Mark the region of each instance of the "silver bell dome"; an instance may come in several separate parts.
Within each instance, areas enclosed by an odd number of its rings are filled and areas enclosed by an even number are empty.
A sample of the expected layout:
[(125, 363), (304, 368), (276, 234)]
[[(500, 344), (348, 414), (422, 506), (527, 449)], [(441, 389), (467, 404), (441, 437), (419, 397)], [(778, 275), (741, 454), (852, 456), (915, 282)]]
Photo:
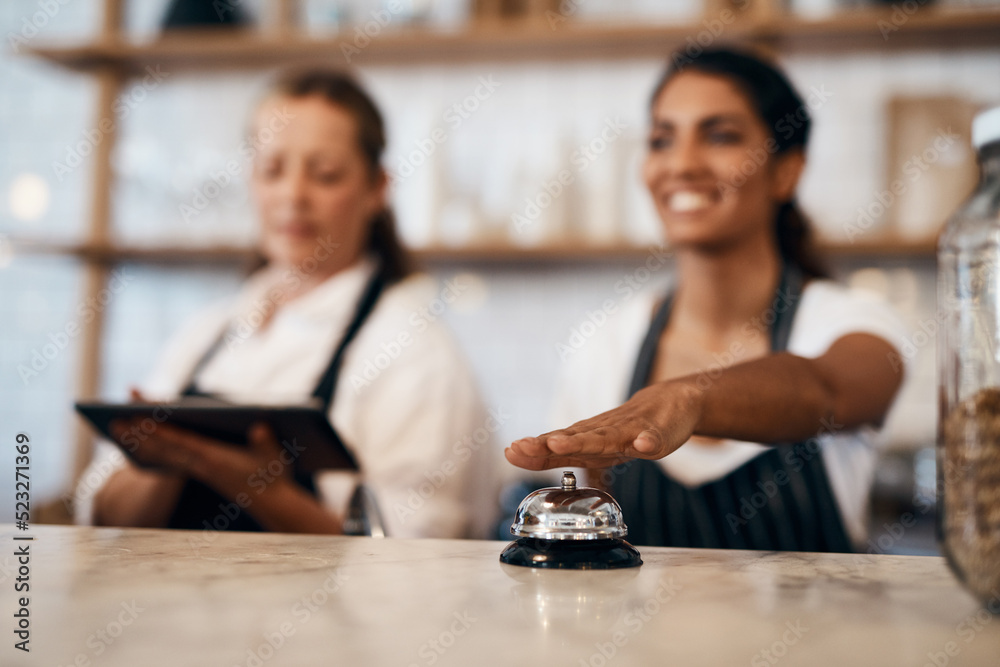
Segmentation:
[(574, 472), (564, 471), (561, 487), (549, 487), (537, 490), (527, 496), (518, 507), (510, 531), (514, 536), (548, 540), (589, 540), (620, 539), (627, 535), (627, 528), (623, 520), (620, 506), (610, 495), (598, 489), (586, 487), (577, 488)]

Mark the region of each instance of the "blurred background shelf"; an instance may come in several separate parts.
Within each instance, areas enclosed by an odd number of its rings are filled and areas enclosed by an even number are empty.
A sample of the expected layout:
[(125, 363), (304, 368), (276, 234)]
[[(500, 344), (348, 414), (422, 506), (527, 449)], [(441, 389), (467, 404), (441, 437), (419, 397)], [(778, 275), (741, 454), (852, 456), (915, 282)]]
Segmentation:
[(900, 8), (901, 2), (886, 8), (859, 8), (818, 19), (809, 18), (787, 13), (756, 26), (753, 32), (755, 38), (773, 45), (782, 51), (799, 52), (836, 51), (853, 50), (950, 49), (978, 47), (995, 47), (1000, 41), (1000, 8), (973, 8), (923, 7), (908, 15)]
[[(112, 39), (76, 46), (30, 46), (30, 52), (62, 66), (81, 71), (109, 68), (138, 74), (150, 66), (176, 71), (206, 68), (262, 68), (318, 61), (369, 65), (382, 63), (465, 62), (470, 60), (611, 59), (663, 55), (703, 32), (712, 36), (712, 19), (675, 25), (587, 25), (568, 22), (553, 29), (542, 18), (513, 21), (477, 21), (470, 27), (452, 32), (410, 28), (388, 29), (361, 48), (350, 31), (328, 37), (310, 37), (294, 31), (275, 31), (272, 35), (250, 29), (177, 31), (146, 44)], [(931, 7), (909, 15), (894, 9), (865, 9), (814, 20), (783, 12), (761, 20), (736, 19), (724, 25), (725, 40), (757, 42), (785, 51), (932, 49), (991, 47), (1000, 42), (1000, 9), (940, 9)]]
[[(588, 245), (572, 242), (533, 247), (523, 247), (506, 244), (479, 244), (467, 246), (436, 246), (414, 249), (413, 255), (422, 264), (504, 265), (597, 264), (604, 262), (641, 261), (652, 253), (670, 252), (664, 247), (622, 244), (606, 245)], [(84, 261), (102, 264), (141, 263), (174, 265), (251, 264), (257, 256), (251, 247), (231, 245), (193, 246), (145, 246), (85, 243), (81, 244), (56, 244), (15, 239), (10, 241), (13, 253), (28, 255), (59, 255), (77, 257)], [(819, 242), (821, 253), (832, 259), (860, 257), (907, 258), (934, 258), (937, 240), (907, 240), (887, 238), (881, 240), (852, 243), (846, 242)]]

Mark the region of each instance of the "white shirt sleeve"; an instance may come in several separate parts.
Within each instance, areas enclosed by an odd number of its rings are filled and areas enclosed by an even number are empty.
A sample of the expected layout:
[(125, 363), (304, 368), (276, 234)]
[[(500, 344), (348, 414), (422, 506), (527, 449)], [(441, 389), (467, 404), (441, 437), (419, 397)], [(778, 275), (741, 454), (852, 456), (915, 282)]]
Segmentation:
[(848, 288), (829, 281), (817, 281), (807, 286), (801, 300), (787, 349), (797, 355), (811, 358), (823, 355), (836, 340), (850, 334), (863, 333), (881, 338), (890, 344), (901, 354), (906, 348), (908, 332), (907, 328), (889, 306), (878, 294), (861, 289)]

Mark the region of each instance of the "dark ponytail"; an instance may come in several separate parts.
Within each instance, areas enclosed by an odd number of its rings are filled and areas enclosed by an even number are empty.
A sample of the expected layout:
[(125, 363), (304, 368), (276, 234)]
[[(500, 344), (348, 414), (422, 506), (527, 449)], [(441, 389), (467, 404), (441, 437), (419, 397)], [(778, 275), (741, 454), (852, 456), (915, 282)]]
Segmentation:
[(383, 267), (383, 275), (389, 283), (398, 282), (414, 271), (414, 264), (410, 255), (399, 239), (396, 229), (394, 213), (387, 207), (376, 215), (369, 225), (370, 232), (366, 247), (373, 254), (381, 259)]
[[(791, 150), (805, 151), (811, 127), (809, 108), (782, 72), (775, 66), (748, 52), (726, 49), (711, 49), (692, 57), (681, 51), (672, 56), (671, 65), (656, 86), (652, 99), (654, 104), (663, 88), (679, 73), (690, 70), (729, 78), (745, 94), (770, 132), (776, 144), (776, 155)], [(817, 250), (810, 223), (793, 198), (779, 206), (775, 216), (774, 228), (777, 245), (783, 262), (798, 268), (806, 278), (828, 278), (830, 274)]]
[(781, 204), (776, 215), (775, 228), (780, 254), (785, 262), (797, 267), (806, 278), (829, 278), (830, 274), (814, 241), (812, 227), (794, 200)]
[[(380, 112), (372, 99), (354, 78), (343, 72), (327, 69), (310, 69), (287, 72), (280, 76), (270, 88), (270, 94), (299, 98), (316, 95), (349, 113), (356, 121), (359, 146), (367, 162), (373, 178), (377, 177), (381, 171), (381, 160), (386, 144), (385, 126)], [(416, 269), (411, 255), (401, 242), (396, 230), (395, 215), (387, 206), (370, 220), (366, 249), (381, 260), (383, 274), (390, 283), (403, 279)]]

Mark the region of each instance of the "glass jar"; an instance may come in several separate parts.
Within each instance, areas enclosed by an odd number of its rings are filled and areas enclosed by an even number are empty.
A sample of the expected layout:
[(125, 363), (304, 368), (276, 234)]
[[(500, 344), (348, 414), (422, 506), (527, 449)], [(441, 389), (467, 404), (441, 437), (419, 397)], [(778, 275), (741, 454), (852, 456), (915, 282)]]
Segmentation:
[(977, 115), (973, 123), (973, 141), (979, 156), (981, 178), (977, 189), (947, 224), (938, 243), (938, 314), (942, 327), (938, 337), (939, 396), (938, 457), (938, 536), (944, 553), (955, 575), (985, 604), (1000, 600), (1000, 106)]

